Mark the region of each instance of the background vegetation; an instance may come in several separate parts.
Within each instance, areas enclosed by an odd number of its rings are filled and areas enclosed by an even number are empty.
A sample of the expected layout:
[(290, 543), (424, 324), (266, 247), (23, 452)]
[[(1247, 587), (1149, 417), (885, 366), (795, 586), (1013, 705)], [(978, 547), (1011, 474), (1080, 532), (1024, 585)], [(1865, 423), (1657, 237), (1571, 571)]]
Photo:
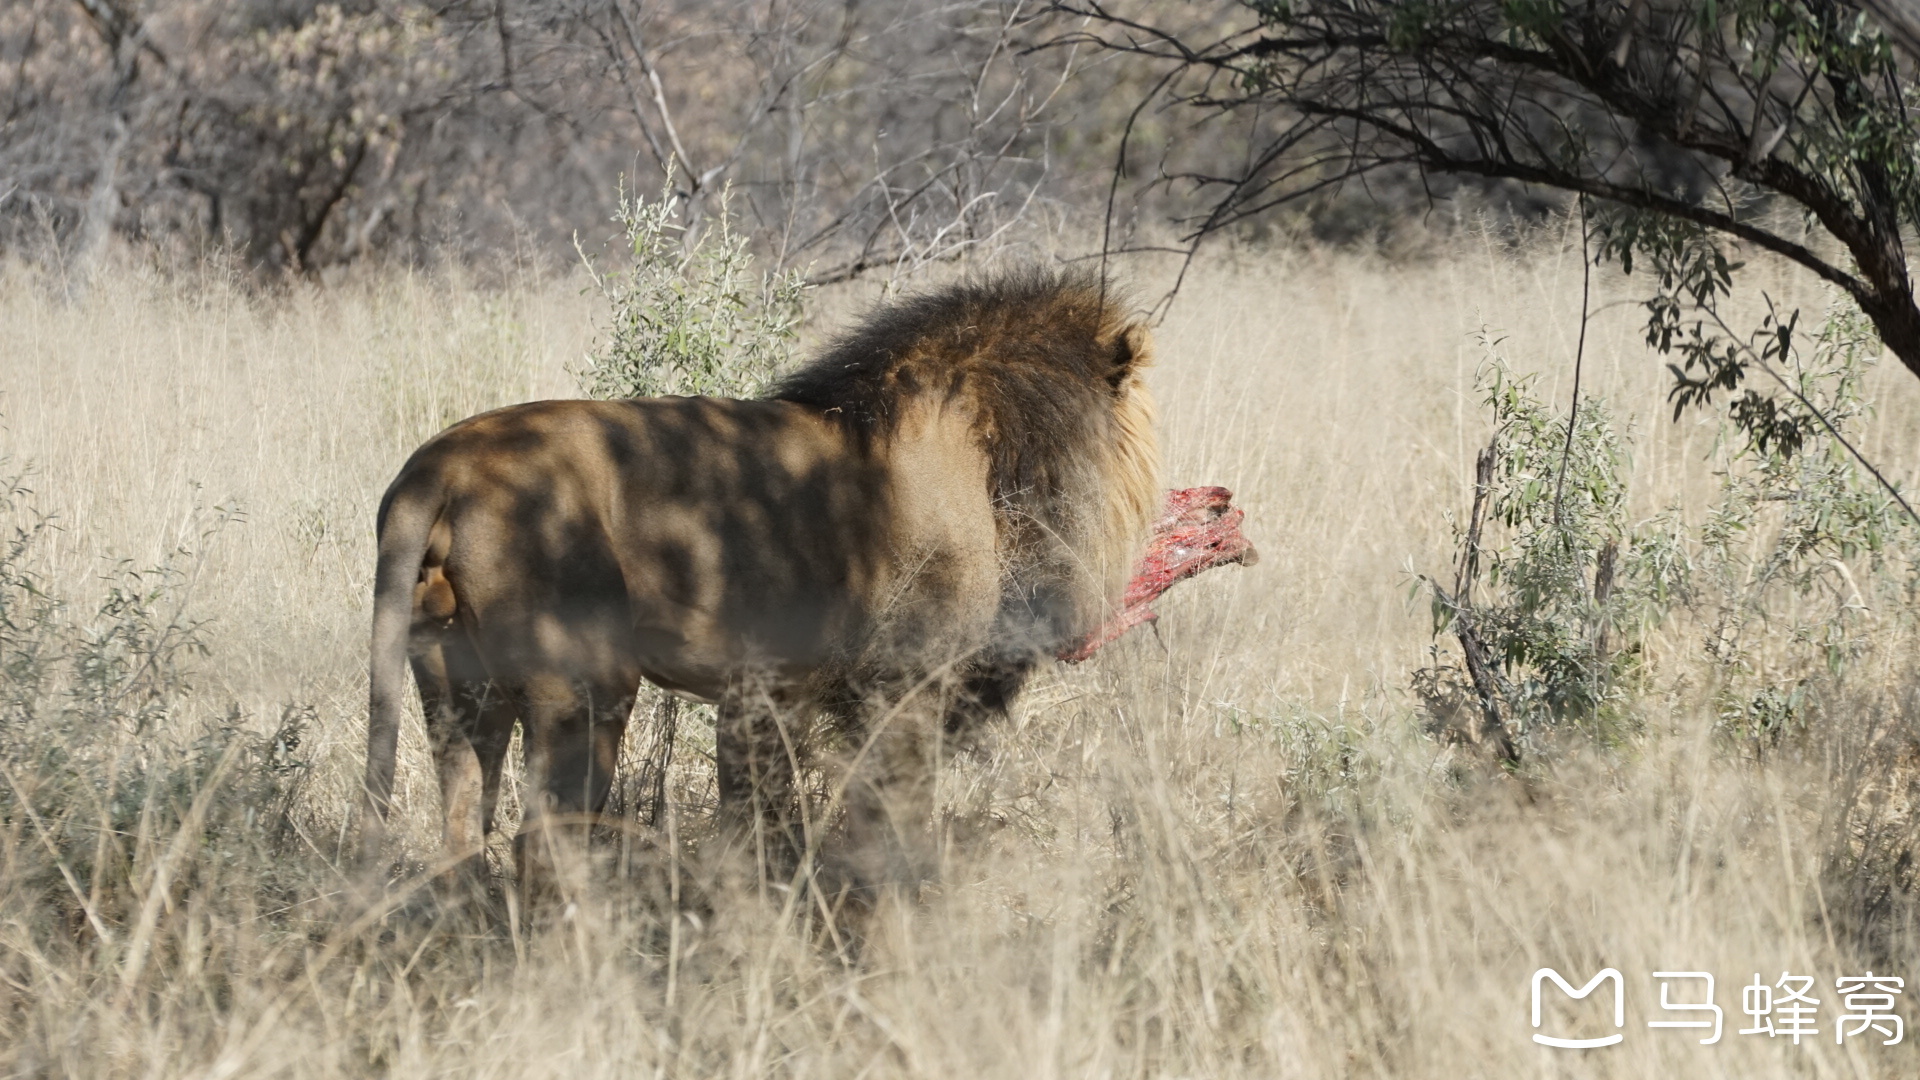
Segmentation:
[(0, 245), (59, 265), (78, 288), (111, 237), (147, 240), (163, 259), (190, 259), (206, 248), (232, 249), (251, 273), (313, 273), (361, 261), (469, 259), (486, 266), (502, 250), (564, 263), (569, 236), (611, 216), (617, 174), (651, 195), (671, 170), (696, 219), (713, 211), (729, 186), (746, 228), (778, 262), (830, 278), (945, 258), (1006, 235), (1017, 220), (1046, 231), (1097, 206), (1122, 121), (1151, 79), (1079, 48), (1035, 49), (1057, 34), (1045, 3), (1023, 0), (641, 2), (637, 0), (277, 0), (239, 5), (203, 0), (18, 0), (0, 11)]
[[(1674, 422), (1625, 280), (1599, 276), (1585, 364), (1589, 403), (1564, 496), (1578, 560), (1617, 545), (1615, 600), (1585, 601), (1534, 544), (1579, 322), (1580, 260), (1559, 236), (1515, 246), (1490, 240), (1411, 263), (1305, 248), (1210, 264), (1159, 334), (1170, 482), (1232, 486), (1265, 558), (1176, 589), (1159, 628), (1043, 679), (983, 753), (944, 776), (945, 878), (913, 908), (886, 913), (855, 964), (818, 922), (724, 890), (698, 858), (713, 798), (696, 731), (674, 764), (660, 833), (637, 827), (568, 919), (495, 937), (438, 925), (424, 900), (378, 921), (357, 921), (343, 862), (361, 749), (373, 504), (396, 461), (444, 423), (497, 404), (572, 391), (582, 357), (606, 340), (602, 301), (579, 281), (532, 274), (483, 290), (453, 274), (384, 274), (262, 298), (215, 274), (196, 281), (126, 269), (74, 306), (26, 270), (10, 270), (0, 351), (17, 540), (3, 568), (7, 708), (0, 741), (0, 1066), (18, 1075), (708, 1074), (1506, 1076), (1555, 1067), (1528, 1038), (1527, 977), (1539, 965), (1627, 972), (1630, 1025), (1652, 1013), (1651, 970), (1717, 971), (1723, 1009), (1753, 972), (1915, 971), (1912, 787), (1920, 730), (1911, 664), (1911, 535), (1817, 444), (1782, 462), (1755, 454), (1700, 412)], [(1523, 751), (1517, 770), (1459, 738), (1414, 690), (1416, 671), (1460, 662), (1420, 573), (1451, 586), (1479, 450), (1496, 439), (1507, 456), (1475, 596), (1527, 642), (1530, 580), (1575, 636), (1525, 653), (1505, 672)], [(1580, 1066), (1604, 1077), (1711, 1068), (1735, 1075), (1908, 1076), (1911, 1048), (1729, 1036), (1713, 1048), (1639, 1028)], [(1850, 344), (1842, 321), (1833, 348), (1805, 361), (1867, 453), (1895, 476), (1920, 467), (1913, 380)], [(398, 828), (421, 866), (431, 856), (435, 802), (419, 726), (404, 729)], [(831, 330), (867, 295), (845, 286), (818, 295), (809, 337)], [(1783, 269), (1757, 264), (1760, 285), (1818, 311), (1826, 296)], [(1540, 697), (1529, 685), (1569, 685), (1547, 656), (1572, 656), (1590, 699)]]
[[(1906, 109), (1915, 37), (1835, 3), (1198, 4), (495, 2), (214, 5), (193, 0), (22, 0), (0, 13), (0, 1075), (1313, 1076), (1913, 1076), (1919, 1043), (1832, 1042), (1836, 977), (1869, 969), (1920, 980), (1914, 873), (1920, 791), (1920, 531), (1899, 495), (1920, 465), (1920, 388), (1878, 339), (1902, 296), (1915, 181)], [(752, 391), (889, 290), (1026, 259), (1088, 260), (1098, 253), (1163, 313), (1154, 381), (1172, 484), (1232, 487), (1263, 559), (1176, 589), (1157, 627), (1040, 678), (1010, 719), (941, 776), (941, 882), (850, 931), (784, 896), (747, 894), (701, 856), (714, 805), (709, 716), (648, 699), (630, 744), (598, 870), (552, 917), (486, 929), (443, 919), (428, 890), (438, 807), (419, 723), (403, 728), (394, 890), (369, 908), (347, 863), (363, 750), (374, 505), (401, 460), (427, 436), (479, 410), (546, 396)], [(1627, 975), (1627, 1042), (1577, 1058), (1530, 1042), (1527, 979), (1537, 967)], [(1787, 971), (1816, 976), (1822, 1036), (1802, 1046), (1740, 1034), (1739, 985)], [(1655, 1029), (1655, 970), (1712, 970), (1729, 1025), (1719, 1046)], [(1874, 259), (1789, 213), (1742, 169), (1767, 161), (1824, 178)], [(1431, 150), (1509, 169), (1436, 180), (1394, 122), (1434, 123)], [(1447, 65), (1488, 46), (1551, 71)], [(1718, 97), (1676, 142), (1659, 125), (1709, 90)], [(1366, 106), (1337, 125), (1311, 122), (1328, 100)], [(1503, 112), (1434, 111), (1446, 95)]]

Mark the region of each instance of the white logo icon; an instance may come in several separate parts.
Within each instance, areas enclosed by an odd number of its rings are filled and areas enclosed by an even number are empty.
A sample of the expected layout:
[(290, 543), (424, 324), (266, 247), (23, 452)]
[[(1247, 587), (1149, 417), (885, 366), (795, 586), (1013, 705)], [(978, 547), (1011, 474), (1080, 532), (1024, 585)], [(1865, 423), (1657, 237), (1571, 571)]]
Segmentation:
[[(1542, 968), (1533, 973), (1531, 984), (1531, 1007), (1532, 1027), (1539, 1028), (1542, 1023), (1541, 992), (1542, 983), (1549, 979), (1573, 999), (1585, 999), (1606, 980), (1612, 979), (1614, 988), (1614, 1021), (1616, 1028), (1624, 1028), (1624, 994), (1622, 976), (1616, 969), (1609, 967), (1602, 970), (1583, 986), (1576, 989), (1554, 969)], [(1618, 1032), (1607, 1036), (1588, 1039), (1566, 1039), (1536, 1033), (1531, 1037), (1536, 1043), (1561, 1048), (1595, 1048), (1623, 1042), (1624, 1035)]]

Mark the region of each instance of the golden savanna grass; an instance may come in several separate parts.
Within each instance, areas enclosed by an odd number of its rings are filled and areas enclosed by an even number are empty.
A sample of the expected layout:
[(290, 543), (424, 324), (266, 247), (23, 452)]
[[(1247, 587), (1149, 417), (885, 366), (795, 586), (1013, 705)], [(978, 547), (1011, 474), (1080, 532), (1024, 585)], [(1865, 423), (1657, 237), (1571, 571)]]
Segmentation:
[[(446, 423), (499, 404), (569, 394), (597, 312), (575, 282), (532, 275), (483, 290), (446, 275), (391, 273), (260, 296), (226, 284), (112, 272), (73, 303), (22, 271), (0, 289), (0, 448), (28, 472), (14, 509), (55, 515), (26, 560), (42, 592), (65, 598), (75, 650), (125, 616), (93, 613), (112, 584), (171, 559), (179, 575), (153, 599), (153, 625), (200, 620), (206, 656), (182, 655), (144, 720), (81, 727), (80, 675), (50, 659), (39, 705), (11, 705), (0, 800), (0, 1076), (1392, 1077), (1913, 1076), (1913, 1044), (1833, 1043), (1833, 977), (1869, 968), (1920, 979), (1902, 866), (1843, 871), (1869, 816), (1911, 845), (1901, 759), (1920, 730), (1906, 639), (1890, 638), (1828, 692), (1816, 727), (1758, 758), (1717, 734), (1685, 620), (1651, 635), (1639, 733), (1607, 747), (1570, 742), (1518, 783), (1425, 734), (1407, 679), (1429, 656), (1431, 616), (1406, 571), (1446, 573), (1488, 422), (1471, 389), (1487, 329), (1563, 403), (1579, 324), (1580, 260), (1550, 239), (1520, 245), (1464, 240), (1411, 262), (1311, 250), (1224, 254), (1196, 270), (1160, 331), (1154, 371), (1170, 484), (1232, 487), (1263, 560), (1184, 584), (1162, 602), (1160, 626), (1038, 681), (1010, 721), (943, 777), (949, 852), (940, 885), (875, 917), (857, 957), (770, 896), (715, 892), (696, 858), (712, 796), (699, 730), (686, 733), (669, 831), (626, 847), (650, 871), (604, 881), (558, 917), (494, 935), (436, 919), (424, 900), (366, 919), (348, 894), (349, 808), (361, 765), (374, 506), (407, 452)], [(1598, 276), (1586, 385), (1634, 420), (1634, 512), (1703, 507), (1713, 491), (1711, 416), (1667, 420), (1666, 377), (1640, 341), (1635, 281)], [(1529, 1041), (1528, 976), (1544, 964), (1580, 981), (1606, 965), (1627, 976), (1627, 1039), (1605, 1051), (1550, 1051)], [(1802, 1045), (1740, 1034), (1739, 985), (1786, 971), (1818, 976), (1822, 1035)], [(1891, 476), (1920, 476), (1920, 383), (1883, 363), (1863, 447)], [(1698, 1032), (1652, 1030), (1656, 970), (1713, 971), (1728, 1020), (1720, 1045), (1694, 1046)], [(403, 732), (397, 832), (412, 871), (432, 860), (436, 800), (417, 718)], [(1761, 267), (1749, 288), (1818, 311), (1825, 299), (1803, 280)], [(810, 333), (829, 333), (863, 298), (822, 296)]]

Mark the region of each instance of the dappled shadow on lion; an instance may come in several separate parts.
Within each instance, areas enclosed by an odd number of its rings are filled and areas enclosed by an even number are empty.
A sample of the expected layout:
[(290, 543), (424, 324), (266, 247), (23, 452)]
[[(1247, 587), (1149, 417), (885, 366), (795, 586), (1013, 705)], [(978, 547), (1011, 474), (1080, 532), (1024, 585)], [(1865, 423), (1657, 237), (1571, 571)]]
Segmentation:
[[(524, 899), (536, 899), (559, 870), (554, 853), (581, 841), (603, 806), (641, 682), (718, 706), (715, 746), (718, 837), (757, 859), (769, 881), (824, 873), (848, 897), (925, 877), (932, 782), (948, 739), (1007, 709), (1035, 666), (1089, 632), (1113, 606), (1160, 501), (1151, 403), (1140, 373), (1151, 357), (1147, 331), (1095, 277), (1029, 270), (942, 289), (878, 308), (759, 401), (692, 398), (535, 402), (475, 416), (436, 436), (408, 459), (380, 506), (363, 849), (377, 861), (391, 804), (396, 738), (409, 666), (418, 684), (439, 779), (445, 853), (479, 879), (514, 725), (523, 732), (527, 795), (515, 856)], [(832, 742), (827, 822), (806, 822), (795, 776), (814, 761), (823, 734)]]

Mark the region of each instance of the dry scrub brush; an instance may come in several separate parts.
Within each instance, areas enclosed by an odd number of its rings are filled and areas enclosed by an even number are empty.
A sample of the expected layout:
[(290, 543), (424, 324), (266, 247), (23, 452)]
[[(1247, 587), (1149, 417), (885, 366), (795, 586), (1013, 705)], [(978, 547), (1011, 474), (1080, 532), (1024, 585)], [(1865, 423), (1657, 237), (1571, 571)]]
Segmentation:
[[(1408, 602), (1406, 570), (1448, 567), (1489, 421), (1473, 394), (1482, 326), (1556, 404), (1578, 314), (1579, 263), (1559, 245), (1484, 245), (1410, 265), (1311, 251), (1206, 265), (1159, 335), (1170, 481), (1232, 486), (1265, 558), (1255, 570), (1211, 574), (1168, 597), (1160, 626), (1042, 681), (986, 745), (942, 775), (947, 858), (939, 888), (876, 917), (857, 963), (804, 911), (782, 920), (780, 899), (718, 892), (697, 855), (711, 809), (710, 765), (679, 756), (662, 829), (546, 925), (487, 933), (436, 918), (402, 880), (391, 916), (365, 919), (346, 895), (347, 808), (360, 765), (373, 502), (402, 454), (444, 423), (492, 405), (567, 392), (594, 325), (578, 282), (530, 279), (485, 292), (451, 278), (393, 275), (268, 297), (121, 272), (73, 307), (18, 273), (0, 291), (0, 380), (12, 484), (0, 601), (6, 680), (0, 756), (0, 1072), (17, 1075), (222, 1075), (1512, 1076), (1556, 1066), (1529, 1038), (1527, 978), (1535, 968), (1625, 971), (1634, 1025), (1651, 1009), (1651, 970), (1717, 971), (1723, 1008), (1753, 970), (1833, 976), (1863, 968), (1920, 976), (1909, 891), (1911, 760), (1920, 730), (1909, 635), (1893, 632), (1807, 699), (1802, 718), (1759, 755), (1726, 736), (1696, 625), (1675, 617), (1642, 636), (1646, 683), (1609, 740), (1567, 738), (1512, 777), (1428, 732), (1409, 674), (1432, 659), (1428, 605)], [(1632, 428), (1622, 513), (1637, 523), (1668, 507), (1697, 525), (1720, 493), (1709, 421), (1670, 422), (1632, 310), (1603, 308), (1588, 342), (1589, 383)], [(1832, 1042), (1799, 1045), (1729, 1034), (1717, 1047), (1645, 1028), (1579, 1062), (1590, 1075), (1911, 1076), (1911, 1048)], [(1865, 449), (1895, 476), (1920, 467), (1916, 388), (1868, 371)], [(434, 793), (418, 724), (405, 731), (398, 819), (408, 851), (431, 852)]]

